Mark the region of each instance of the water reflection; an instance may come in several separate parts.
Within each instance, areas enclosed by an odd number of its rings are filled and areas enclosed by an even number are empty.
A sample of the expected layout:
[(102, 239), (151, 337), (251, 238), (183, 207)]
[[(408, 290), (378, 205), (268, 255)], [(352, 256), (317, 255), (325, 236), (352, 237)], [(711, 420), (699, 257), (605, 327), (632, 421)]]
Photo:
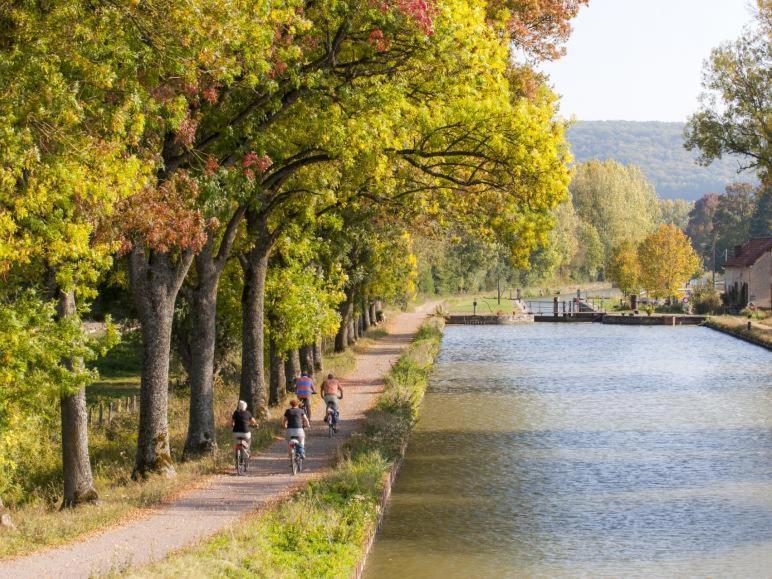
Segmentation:
[(523, 327), (449, 327), (431, 386), (381, 533), (367, 568), (367, 577), (635, 576), (670, 575), (769, 576), (772, 566), (772, 367), (768, 352), (702, 328), (624, 327), (593, 325), (539, 324)]

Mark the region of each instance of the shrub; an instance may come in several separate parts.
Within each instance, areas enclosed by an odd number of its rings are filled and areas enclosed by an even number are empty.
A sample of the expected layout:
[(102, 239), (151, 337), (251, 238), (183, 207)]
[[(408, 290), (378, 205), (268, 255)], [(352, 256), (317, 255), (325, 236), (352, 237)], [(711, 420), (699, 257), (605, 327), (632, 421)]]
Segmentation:
[(722, 302), (720, 294), (713, 288), (708, 285), (701, 285), (694, 288), (692, 295), (692, 302), (695, 313), (703, 315), (706, 314), (719, 314), (722, 310)]

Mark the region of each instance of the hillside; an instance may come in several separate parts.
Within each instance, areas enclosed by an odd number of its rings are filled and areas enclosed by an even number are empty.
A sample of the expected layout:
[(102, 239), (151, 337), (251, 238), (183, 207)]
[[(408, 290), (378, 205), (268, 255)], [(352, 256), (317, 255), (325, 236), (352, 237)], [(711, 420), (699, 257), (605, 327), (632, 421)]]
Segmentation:
[(568, 136), (576, 161), (580, 162), (592, 159), (613, 159), (626, 164), (637, 164), (653, 183), (661, 198), (680, 198), (693, 200), (708, 192), (721, 192), (728, 183), (738, 181), (755, 181), (750, 173), (737, 174), (738, 160), (734, 158), (725, 158), (707, 167), (698, 166), (694, 161), (696, 155), (685, 150), (682, 144), (684, 123), (665, 122), (595, 121), (578, 122), (569, 129)]

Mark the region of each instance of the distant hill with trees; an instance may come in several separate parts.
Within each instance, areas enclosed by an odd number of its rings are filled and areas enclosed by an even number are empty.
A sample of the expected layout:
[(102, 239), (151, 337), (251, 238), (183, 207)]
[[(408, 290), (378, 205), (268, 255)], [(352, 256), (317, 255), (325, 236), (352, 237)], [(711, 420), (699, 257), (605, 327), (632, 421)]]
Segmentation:
[(625, 164), (633, 164), (639, 166), (662, 198), (696, 200), (707, 192), (722, 192), (727, 184), (738, 181), (756, 182), (755, 174), (747, 172), (737, 174), (739, 163), (737, 157), (724, 157), (708, 167), (698, 166), (695, 161), (697, 154), (685, 150), (683, 146), (684, 123), (670, 122), (596, 121), (580, 121), (572, 126), (567, 133), (576, 162), (582, 162), (593, 159), (612, 159)]

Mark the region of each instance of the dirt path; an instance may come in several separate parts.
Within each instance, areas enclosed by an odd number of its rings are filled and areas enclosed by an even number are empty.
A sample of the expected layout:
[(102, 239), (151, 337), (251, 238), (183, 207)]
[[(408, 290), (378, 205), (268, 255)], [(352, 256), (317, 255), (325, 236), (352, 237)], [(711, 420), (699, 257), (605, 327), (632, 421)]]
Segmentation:
[(262, 453), (252, 457), (248, 474), (242, 478), (228, 473), (211, 477), (206, 484), (155, 510), (140, 519), (111, 529), (78, 542), (0, 564), (0, 578), (43, 577), (90, 577), (148, 563), (162, 558), (170, 552), (207, 537), (235, 522), (246, 513), (260, 508), (286, 495), (316, 475), (330, 468), (338, 447), (352, 432), (361, 426), (364, 415), (382, 389), (382, 379), (399, 356), (423, 321), (430, 305), (426, 305), (415, 313), (398, 314), (388, 325), (389, 335), (377, 341), (364, 353), (357, 356), (355, 369), (343, 380), (345, 396), (341, 406), (341, 429), (333, 439), (328, 438), (321, 419), (322, 407), (316, 405), (311, 430), (306, 440), (307, 457), (303, 474), (295, 477), (290, 474), (285, 441), (277, 441)]

